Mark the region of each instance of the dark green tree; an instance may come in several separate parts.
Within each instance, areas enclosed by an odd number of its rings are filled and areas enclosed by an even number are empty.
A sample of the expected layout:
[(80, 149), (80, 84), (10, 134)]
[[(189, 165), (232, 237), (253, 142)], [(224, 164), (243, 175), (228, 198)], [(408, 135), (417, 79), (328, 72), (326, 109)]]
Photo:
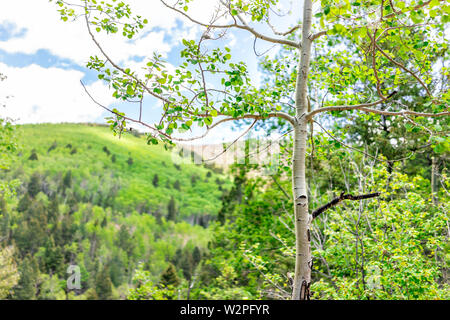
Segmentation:
[(59, 204), (58, 199), (56, 195), (55, 195), (52, 197), (47, 209), (48, 222), (51, 223), (56, 223), (59, 216)]
[(28, 193), (25, 193), (20, 199), (18, 204), (17, 209), (20, 212), (24, 212), (28, 209), (31, 204), (32, 199)]
[(41, 182), (42, 182), (40, 174), (38, 172), (34, 172), (31, 177), (27, 187), (28, 193), (33, 199), (41, 190)]
[(112, 258), (109, 264), (110, 276), (112, 282), (115, 287), (120, 286), (123, 282), (125, 278), (126, 274), (126, 266), (121, 257), (119, 254), (115, 254)]
[(246, 182), (246, 174), (247, 170), (242, 166), (238, 166), (232, 169), (235, 175), (234, 180), (234, 184), (229, 192), (225, 192), (222, 198), (222, 206), (218, 214), (218, 220), (221, 224), (225, 223), (226, 218), (228, 218), (234, 210), (236, 206), (242, 202), (243, 192), (242, 187)]
[(179, 267), (180, 266), (180, 262), (182, 258), (182, 249), (180, 248), (179, 247), (176, 251), (175, 255), (174, 256), (171, 261), (174, 265), (175, 267)]
[(163, 287), (173, 286), (174, 287), (178, 286), (180, 284), (180, 280), (177, 274), (175, 266), (171, 263), (170, 263), (168, 267), (161, 276), (161, 278), (159, 284)]
[(192, 175), (191, 178), (191, 185), (194, 186), (196, 185), (197, 180), (197, 176), (196, 175)]
[(14, 289), (13, 299), (20, 300), (34, 300), (36, 297), (36, 287), (37, 275), (38, 269), (30, 256), (26, 256), (19, 268), (20, 276), (19, 282)]
[(110, 151), (109, 150), (105, 145), (102, 150), (109, 156), (110, 155)]
[(109, 269), (110, 268), (106, 267), (101, 270), (101, 272), (97, 274), (95, 285), (95, 290), (100, 300), (108, 300), (112, 299), (112, 284), (111, 279), (109, 273)]
[(35, 160), (38, 160), (38, 156), (35, 149), (33, 149), (30, 156), (29, 156), (28, 160), (33, 160), (31, 161)]
[(153, 178), (152, 182), (154, 186), (154, 187), (158, 187), (159, 183), (159, 178), (157, 174), (155, 174)]
[(185, 250), (181, 261), (180, 264), (180, 266), (182, 270), (184, 278), (189, 281), (191, 280), (194, 269), (194, 263), (192, 255), (190, 251), (189, 250)]
[(201, 260), (202, 257), (200, 249), (196, 246), (195, 247), (192, 253), (192, 255), (193, 261), (195, 266), (199, 264)]
[(129, 257), (132, 253), (134, 249), (135, 245), (129, 229), (126, 225), (122, 225), (118, 233), (117, 241), (117, 245), (126, 252)]
[(56, 139), (49, 148), (48, 147), (47, 153), (49, 153), (53, 150), (57, 148), (57, 144)]
[(61, 277), (65, 276), (64, 275), (64, 257), (63, 252), (61, 247), (56, 246), (52, 236), (50, 236), (45, 245), (45, 251), (44, 255), (42, 259), (43, 270), (48, 274), (57, 274)]
[(65, 174), (62, 181), (63, 185), (63, 191), (64, 193), (66, 189), (70, 189), (72, 185), (72, 171), (70, 170), (68, 170)]
[(173, 197), (173, 196), (172, 196), (168, 204), (168, 211), (167, 220), (173, 221), (177, 220), (176, 219), (177, 214), (175, 201)]

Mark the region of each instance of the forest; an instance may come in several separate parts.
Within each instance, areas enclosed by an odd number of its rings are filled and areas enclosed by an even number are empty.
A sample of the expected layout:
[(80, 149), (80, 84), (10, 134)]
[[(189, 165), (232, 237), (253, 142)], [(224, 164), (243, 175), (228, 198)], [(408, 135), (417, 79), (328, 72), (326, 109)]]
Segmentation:
[[(74, 4), (59, 0), (49, 2), (64, 25), (80, 21), (96, 50), (85, 67), (110, 89), (110, 95), (119, 102), (137, 107), (137, 112), (103, 103), (92, 88), (81, 80), (82, 93), (106, 114), (102, 121), (17, 123), (14, 119), (0, 114), (0, 299), (21, 300), (449, 300), (450, 227), (449, 222), (450, 184), (448, 166), (450, 151), (448, 28), (450, 4), (446, 1), (302, 1), (294, 16), (298, 20), (285, 32), (279, 32), (271, 23), (281, 1), (220, 0), (212, 17), (192, 15), (195, 0), (160, 1), (166, 9), (202, 29), (195, 39), (181, 39), (176, 61), (169, 61), (157, 54), (134, 61), (115, 60), (101, 40), (118, 35), (131, 42), (153, 22), (124, 1), (81, 0)], [(190, 141), (212, 132), (225, 125), (241, 132), (228, 137), (217, 156), (239, 150), (240, 160), (226, 165), (215, 157), (205, 161), (203, 155), (188, 148)], [(254, 38), (252, 57), (256, 59), (260, 82), (255, 84), (249, 62), (237, 61), (223, 39), (235, 29)], [(144, 98), (160, 105), (157, 122), (143, 119)], [(257, 54), (256, 40), (279, 47), (274, 54)], [(9, 80), (7, 74), (0, 77), (0, 87)], [(270, 154), (263, 152), (277, 145)]]

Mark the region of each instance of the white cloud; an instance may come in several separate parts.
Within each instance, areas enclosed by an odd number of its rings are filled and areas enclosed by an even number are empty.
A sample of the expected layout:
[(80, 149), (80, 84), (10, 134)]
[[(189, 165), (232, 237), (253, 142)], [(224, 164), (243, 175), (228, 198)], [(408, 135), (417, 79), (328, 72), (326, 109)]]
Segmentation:
[[(9, 78), (0, 84), (0, 97), (13, 96), (6, 100), (6, 107), (1, 110), (2, 115), (16, 119), (18, 123), (66, 122), (92, 122), (103, 114), (103, 109), (96, 105), (86, 94), (79, 81), (85, 74), (79, 71), (56, 68), (43, 68), (36, 65), (32, 65), (22, 68), (10, 67), (0, 63), (0, 70)], [(94, 96), (105, 105), (111, 104), (115, 100), (105, 85), (98, 81), (86, 87)]]
[[(80, 65), (84, 65), (92, 54), (100, 54), (88, 34), (83, 16), (74, 21), (65, 23), (61, 21), (57, 6), (47, 0), (15, 0), (4, 3), (0, 12), (0, 24), (6, 27), (17, 26), (9, 29), (14, 33), (23, 28), (27, 30), (24, 36), (17, 38), (11, 38), (5, 41), (0, 41), (0, 48), (9, 53), (19, 53), (34, 54), (40, 49), (47, 49), (53, 54), (62, 58), (67, 58)], [(151, 57), (154, 51), (164, 54), (169, 52), (173, 43), (167, 43), (164, 38), (165, 35), (172, 35), (174, 41), (181, 42), (180, 36), (193, 36), (198, 32), (198, 28), (191, 23), (186, 21), (178, 14), (163, 6), (159, 0), (144, 1), (140, 0), (129, 0), (128, 2), (135, 13), (148, 19), (149, 23), (132, 42), (120, 34), (107, 35), (103, 32), (96, 35), (99, 41), (111, 57), (117, 61), (127, 61), (136, 54)], [(193, 15), (199, 17), (207, 17), (213, 8), (213, 1), (201, 0), (194, 6)], [(176, 19), (180, 19), (186, 22), (185, 26), (180, 30), (176, 28)], [(162, 29), (156, 32), (149, 32), (154, 26)]]
[[(0, 84), (0, 99), (7, 95), (15, 95), (7, 103), (7, 108), (0, 111), (4, 115), (19, 119), (19, 123), (69, 121), (73, 122), (96, 121), (104, 111), (92, 102), (83, 90), (79, 82), (85, 75), (82, 71), (66, 70), (71, 65), (64, 62), (59, 62), (51, 68), (45, 68), (35, 65), (19, 68), (11, 67), (0, 63), (0, 71), (8, 75), (8, 80)], [(16, 0), (3, 2), (0, 12), (0, 24), (9, 29), (11, 34), (16, 36), (0, 42), (0, 49), (12, 54), (20, 53), (33, 54), (43, 49), (62, 59), (67, 59), (81, 66), (85, 65), (91, 55), (101, 55), (89, 36), (82, 18), (72, 22), (61, 21), (57, 6), (47, 0)], [(127, 0), (134, 12), (149, 20), (149, 24), (132, 42), (120, 35), (107, 35), (103, 32), (95, 35), (105, 50), (117, 63), (138, 69), (143, 64), (131, 60), (136, 56), (144, 56), (151, 57), (154, 51), (166, 55), (172, 48), (180, 43), (182, 38), (195, 39), (204, 28), (198, 26), (161, 4), (160, 0)], [(254, 79), (259, 79), (252, 49), (252, 37), (242, 31), (238, 34), (227, 33), (227, 45), (236, 47), (239, 59), (250, 57), (249, 65)], [(189, 15), (205, 23), (209, 22), (218, 0), (196, 0), (190, 3)], [(105, 105), (109, 105), (115, 102), (106, 86), (98, 81), (88, 87), (95, 97)], [(237, 134), (230, 129), (231, 125), (225, 125), (221, 129), (208, 135), (207, 141), (220, 141), (222, 137), (228, 140)], [(177, 27), (177, 19), (183, 22), (182, 27)], [(172, 4), (176, 0), (165, 0)], [(154, 26), (158, 28), (150, 32)], [(169, 61), (169, 69), (173, 68)]]
[[(104, 111), (92, 102), (83, 90), (79, 82), (84, 76), (83, 72), (74, 70), (60, 69), (64, 66), (61, 62), (51, 68), (43, 68), (37, 65), (17, 68), (0, 63), (0, 70), (8, 76), (8, 80), (0, 84), (0, 98), (11, 94), (13, 98), (7, 100), (7, 108), (1, 111), (2, 115), (18, 119), (18, 123), (74, 121), (72, 122), (95, 121)], [(14, 0), (3, 4), (0, 13), (0, 24), (9, 30), (10, 37), (0, 43), (0, 48), (11, 54), (19, 53), (34, 54), (39, 50), (45, 49), (63, 59), (68, 59), (83, 67), (91, 55), (100, 54), (87, 33), (82, 19), (72, 22), (62, 22), (56, 5), (45, 0)], [(155, 50), (162, 54), (168, 53), (174, 43), (168, 43), (165, 36), (171, 34), (173, 41), (181, 41), (180, 37), (193, 36), (200, 30), (192, 25), (181, 29), (176, 29), (176, 19), (181, 17), (161, 5), (160, 1), (149, 1), (135, 0), (130, 2), (134, 12), (148, 18), (150, 24), (132, 41), (118, 35), (108, 36), (103, 33), (97, 35), (105, 50), (116, 60), (137, 68), (140, 64), (130, 60), (135, 56), (151, 56)], [(96, 82), (88, 87), (103, 104), (108, 105), (115, 101), (105, 85), (100, 82)], [(155, 25), (161, 29), (155, 32), (149, 32)], [(26, 33), (18, 33), (25, 28)]]

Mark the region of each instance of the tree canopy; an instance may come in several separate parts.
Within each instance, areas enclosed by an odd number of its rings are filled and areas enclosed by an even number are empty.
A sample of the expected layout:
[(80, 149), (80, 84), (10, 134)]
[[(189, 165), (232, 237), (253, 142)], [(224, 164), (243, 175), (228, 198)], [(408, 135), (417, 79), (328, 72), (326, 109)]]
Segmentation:
[[(56, 1), (62, 20), (83, 19), (89, 34), (101, 55), (92, 55), (87, 67), (98, 72), (98, 78), (110, 85), (113, 96), (122, 101), (137, 101), (139, 108), (138, 117), (134, 118), (116, 109), (111, 109), (95, 99), (95, 94), (85, 91), (97, 104), (112, 113), (107, 121), (115, 134), (122, 134), (130, 122), (141, 124), (149, 130), (147, 141), (151, 144), (187, 141), (205, 136), (209, 131), (226, 122), (239, 121), (247, 125), (245, 133), (257, 127), (283, 134), (292, 133), (292, 154), (288, 162), (291, 167), (293, 208), (295, 221), (296, 257), (292, 294), (292, 299), (309, 299), (313, 259), (311, 255), (311, 222), (315, 217), (309, 210), (311, 196), (308, 192), (306, 158), (314, 163), (313, 153), (307, 153), (308, 143), (314, 149), (314, 125), (318, 125), (320, 131), (328, 132), (327, 127), (339, 121), (344, 125), (349, 125), (351, 119), (359, 119), (366, 123), (372, 120), (401, 119), (397, 124), (411, 131), (417, 130), (426, 136), (423, 143), (432, 145), (434, 152), (444, 152), (449, 142), (445, 134), (448, 123), (448, 41), (446, 35), (450, 7), (447, 1), (390, 1), (316, 1), (306, 0), (301, 3), (301, 11), (283, 13), (292, 15), (297, 22), (282, 32), (272, 23), (274, 14), (283, 14), (276, 8), (280, 1), (219, 0), (210, 20), (198, 20), (190, 14), (191, 0), (178, 1), (174, 4), (161, 0), (165, 6), (185, 19), (202, 27), (203, 31), (199, 39), (183, 39), (180, 53), (181, 63), (173, 68), (157, 53), (146, 57), (144, 70), (134, 70), (115, 61), (95, 36), (99, 33), (119, 33), (131, 40), (151, 22), (144, 17), (145, 12), (134, 14), (126, 2), (85, 0), (73, 5), (60, 0)], [(250, 33), (256, 41), (264, 41), (278, 46), (278, 53), (275, 58), (265, 57), (259, 59), (265, 78), (264, 84), (257, 86), (252, 79), (246, 63), (233, 60), (233, 48), (214, 44), (229, 30), (239, 30)], [(155, 123), (142, 122), (142, 101), (147, 98), (159, 100), (163, 105), (160, 120)], [(344, 193), (323, 208), (328, 209), (343, 200), (359, 200), (380, 196), (379, 190), (368, 190), (367, 194), (351, 195)], [(204, 133), (197, 137), (180, 136), (175, 133), (185, 133), (195, 126), (204, 128)], [(337, 146), (348, 147), (344, 140), (329, 133)], [(375, 130), (370, 136), (378, 135), (381, 130)], [(347, 129), (340, 132), (346, 137)]]

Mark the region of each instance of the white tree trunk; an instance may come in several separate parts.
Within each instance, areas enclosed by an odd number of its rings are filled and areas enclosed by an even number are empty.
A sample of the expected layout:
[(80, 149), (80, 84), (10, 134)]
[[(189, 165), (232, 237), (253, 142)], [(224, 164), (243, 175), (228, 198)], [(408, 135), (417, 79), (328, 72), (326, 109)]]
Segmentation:
[(302, 47), (300, 53), (300, 60), (297, 72), (296, 87), (296, 119), (294, 127), (294, 136), (292, 178), (292, 182), (294, 201), (296, 246), (296, 259), (292, 298), (294, 300), (304, 300), (310, 298), (309, 288), (311, 281), (311, 272), (312, 264), (310, 242), (310, 230), (311, 216), (308, 211), (308, 202), (306, 178), (306, 159), (307, 133), (308, 123), (304, 116), (307, 111), (307, 86), (312, 42), (310, 38), (312, 14), (312, 0), (305, 0), (303, 6)]
[(292, 297), (293, 300), (305, 299), (309, 299), (309, 288), (311, 280), (311, 269), (312, 265), (310, 245), (310, 227), (311, 217), (308, 211), (308, 203), (306, 179), (305, 174), (307, 130), (307, 124), (305, 120), (302, 124), (296, 125), (294, 133), (293, 171), (292, 172), (294, 201), (295, 223), (296, 247), (296, 258), (294, 282)]

